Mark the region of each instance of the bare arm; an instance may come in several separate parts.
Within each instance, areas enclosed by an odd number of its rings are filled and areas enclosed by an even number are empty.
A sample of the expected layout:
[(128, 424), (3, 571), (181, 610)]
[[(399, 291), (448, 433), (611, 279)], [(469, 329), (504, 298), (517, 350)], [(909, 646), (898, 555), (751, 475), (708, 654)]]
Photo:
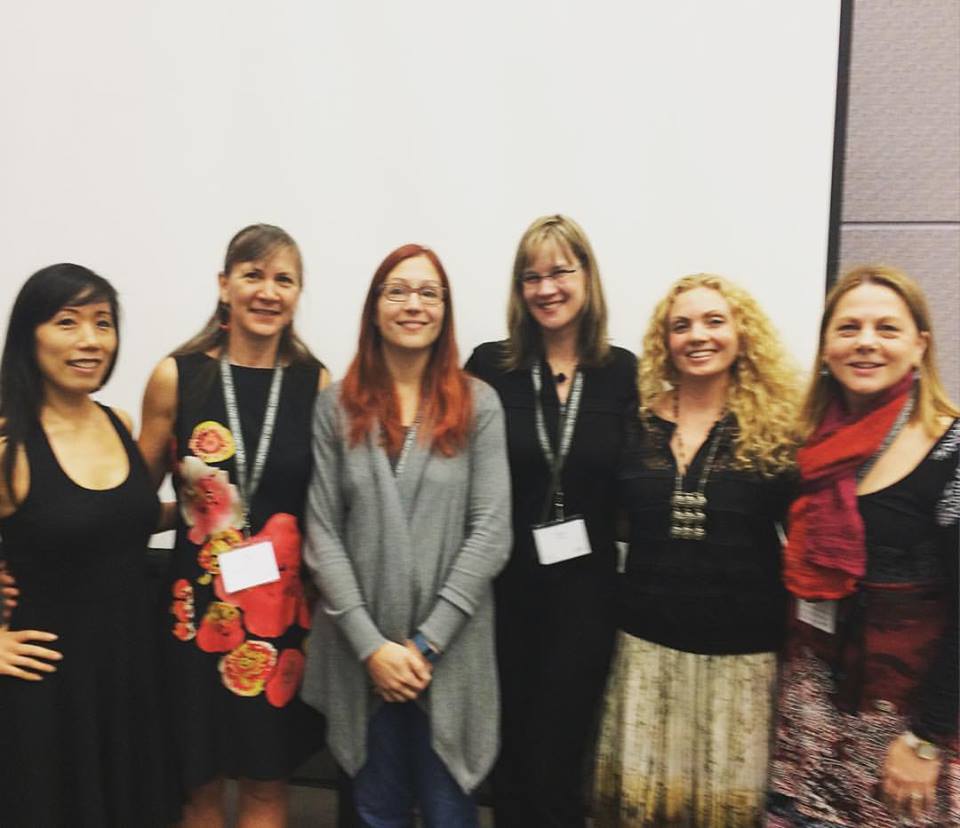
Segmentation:
[(159, 486), (169, 469), (168, 448), (173, 435), (177, 404), (177, 388), (178, 376), (176, 362), (171, 356), (159, 363), (149, 378), (143, 397), (139, 445), (154, 485)]

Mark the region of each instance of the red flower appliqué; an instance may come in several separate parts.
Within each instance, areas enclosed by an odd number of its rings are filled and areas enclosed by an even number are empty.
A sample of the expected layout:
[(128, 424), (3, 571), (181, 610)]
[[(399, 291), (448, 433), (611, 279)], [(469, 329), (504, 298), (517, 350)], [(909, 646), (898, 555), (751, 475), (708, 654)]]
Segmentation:
[(208, 420), (200, 423), (194, 428), (188, 443), (189, 449), (198, 457), (206, 463), (217, 463), (228, 459), (235, 454), (235, 445), (230, 431), (223, 425), (215, 421)]
[(296, 649), (286, 649), (281, 652), (275, 671), (266, 684), (266, 696), (269, 703), (276, 707), (284, 707), (290, 702), (296, 693), (303, 676), (305, 659), (303, 653)]
[(171, 591), (174, 599), (169, 610), (176, 620), (172, 630), (173, 635), (181, 641), (188, 641), (194, 638), (196, 631), (194, 620), (194, 594), (192, 585), (185, 579), (178, 579), (172, 586)]
[(272, 673), (277, 663), (277, 655), (276, 648), (268, 642), (249, 639), (222, 657), (219, 662), (219, 669), (224, 686), (237, 695), (247, 697), (255, 696), (262, 693), (266, 682)]
[(236, 607), (224, 602), (213, 601), (208, 606), (204, 617), (196, 636), (197, 647), (206, 652), (228, 652), (239, 646), (244, 641), (245, 635), (241, 622), (241, 611)]
[(180, 493), (180, 509), (184, 520), (191, 528), (188, 534), (189, 541), (201, 546), (210, 535), (230, 529), (243, 529), (243, 510), (236, 487), (230, 483), (227, 471), (209, 466), (197, 457), (185, 456), (178, 467), (182, 482)]
[(300, 575), (301, 552), (301, 537), (295, 517), (288, 513), (277, 513), (270, 518), (259, 533), (249, 540), (254, 541), (270, 540), (273, 544), (280, 576), (279, 580), (231, 593), (225, 590), (221, 575), (214, 577), (214, 590), (219, 599), (242, 608), (244, 615), (244, 625), (253, 634), (272, 638), (279, 637), (296, 621), (302, 628), (309, 629), (310, 619)]

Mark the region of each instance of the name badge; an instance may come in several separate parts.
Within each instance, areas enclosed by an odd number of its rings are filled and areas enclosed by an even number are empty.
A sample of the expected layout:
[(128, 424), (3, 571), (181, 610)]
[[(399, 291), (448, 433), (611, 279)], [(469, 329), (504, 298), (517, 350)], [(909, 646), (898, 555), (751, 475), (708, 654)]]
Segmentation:
[(532, 531), (540, 564), (548, 565), (591, 554), (591, 549), (584, 519), (577, 517), (573, 517), (563, 521), (533, 527)]
[(837, 601), (833, 600), (809, 601), (797, 598), (797, 612), (796, 617), (800, 621), (829, 634), (834, 634), (836, 630)]
[(234, 592), (263, 584), (277, 581), (280, 577), (272, 541), (266, 540), (235, 547), (218, 555), (219, 566), (225, 589), (229, 592)]

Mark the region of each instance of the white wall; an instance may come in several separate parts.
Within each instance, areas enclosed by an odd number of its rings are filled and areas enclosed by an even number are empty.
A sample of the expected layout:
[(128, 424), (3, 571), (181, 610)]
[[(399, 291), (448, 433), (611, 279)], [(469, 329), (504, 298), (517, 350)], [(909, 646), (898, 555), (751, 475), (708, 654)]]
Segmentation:
[(104, 398), (136, 412), (143, 383), (153, 363), (201, 325), (215, 303), (214, 281), (227, 240), (240, 226), (260, 220), (282, 225), (301, 242), (308, 273), (298, 325), (319, 356), (340, 376), (353, 352), (362, 297), (374, 268), (389, 249), (410, 240), (436, 249), (451, 275), (463, 356), (479, 341), (502, 337), (510, 265), (516, 241), (530, 220), (546, 212), (566, 212), (583, 224), (596, 249), (612, 309), (611, 330), (615, 342), (636, 350), (651, 306), (675, 277), (699, 270), (720, 272), (748, 286), (768, 309), (804, 366), (810, 361), (825, 277), (839, 1), (752, 0), (647, 2), (516, 0), (512, 2), (251, 2), (247, 0), (90, 0), (75, 4), (35, 1), (7, 6), (0, 41), (0, 216), (4, 256), (0, 301), (4, 315), (23, 279), (41, 266), (66, 259), (88, 265), (119, 285), (126, 313), (121, 360)]

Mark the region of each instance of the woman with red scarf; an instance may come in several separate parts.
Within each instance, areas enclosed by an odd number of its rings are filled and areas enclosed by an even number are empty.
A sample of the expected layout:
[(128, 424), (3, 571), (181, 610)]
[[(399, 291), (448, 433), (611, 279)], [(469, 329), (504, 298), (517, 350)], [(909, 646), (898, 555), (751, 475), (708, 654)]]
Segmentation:
[(920, 288), (901, 272), (885, 267), (860, 267), (845, 275), (828, 295), (821, 328), (816, 375), (802, 411), (807, 443), (799, 452), (800, 495), (792, 506), (784, 569), (785, 583), (794, 597), (780, 699), (767, 828), (927, 826), (960, 825), (960, 767), (956, 759), (958, 702), (958, 626), (957, 603), (960, 413), (946, 395), (937, 373), (928, 311)]

